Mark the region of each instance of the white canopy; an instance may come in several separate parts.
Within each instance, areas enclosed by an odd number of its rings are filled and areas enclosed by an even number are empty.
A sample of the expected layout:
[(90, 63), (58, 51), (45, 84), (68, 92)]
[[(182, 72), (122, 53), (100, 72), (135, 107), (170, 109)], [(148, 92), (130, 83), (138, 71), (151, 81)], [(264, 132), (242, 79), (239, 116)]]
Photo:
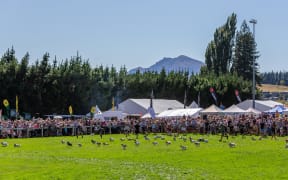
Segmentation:
[[(255, 109), (261, 112), (263, 112), (269, 110), (277, 105), (282, 105), (284, 104), (275, 101), (269, 100), (255, 100)], [(253, 101), (251, 100), (246, 100), (236, 105), (242, 109), (246, 110), (250, 107), (253, 107)]]
[(147, 118), (151, 118), (151, 114), (149, 113), (144, 114), (141, 118), (142, 119)]
[(246, 112), (246, 111), (233, 104), (233, 105), (228, 108), (224, 110), (223, 109), (223, 113), (228, 114), (245, 114)]
[(249, 108), (245, 111), (249, 114), (250, 112), (250, 114), (254, 114), (258, 115), (262, 113), (261, 112), (251, 107)]
[(200, 114), (198, 113), (203, 109), (201, 108), (185, 108), (187, 109), (182, 109), (168, 110), (164, 111), (157, 116), (158, 117), (181, 117), (185, 116), (196, 117)]
[(123, 120), (127, 115), (128, 114), (121, 112), (123, 111), (106, 111), (101, 114), (98, 114), (100, 120), (101, 119), (102, 119), (101, 117), (106, 120), (109, 120), (113, 118), (117, 118), (118, 120), (122, 119)]
[(221, 111), (224, 111), (215, 105), (213, 104), (199, 113), (204, 114), (213, 114), (223, 112)]

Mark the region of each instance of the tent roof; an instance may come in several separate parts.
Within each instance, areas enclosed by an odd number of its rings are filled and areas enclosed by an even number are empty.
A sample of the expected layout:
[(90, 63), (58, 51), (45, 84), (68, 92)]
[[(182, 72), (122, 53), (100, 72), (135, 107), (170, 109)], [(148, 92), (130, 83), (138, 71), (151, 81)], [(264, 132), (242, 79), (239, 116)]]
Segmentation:
[(215, 105), (213, 103), (212, 105), (200, 112), (203, 114), (216, 113), (218, 113), (224, 111)]
[(194, 117), (199, 115), (199, 112), (203, 109), (201, 108), (185, 108), (187, 109), (182, 109), (168, 110), (164, 111), (157, 116), (158, 117), (177, 117), (190, 116)]
[(106, 111), (101, 114), (102, 115), (104, 119), (108, 119), (110, 118), (117, 117), (117, 119), (124, 119), (127, 115), (128, 114), (121, 112), (123, 111)]
[[(150, 107), (150, 99), (127, 99), (119, 104), (118, 106), (118, 110), (120, 110), (128, 114), (146, 114), (147, 112), (148, 107)], [(153, 107), (156, 114), (158, 114), (166, 110), (171, 109), (179, 109), (184, 107), (184, 104), (183, 104), (176, 100), (158, 99), (153, 99)]]
[(251, 107), (246, 110), (247, 113), (257, 114), (261, 114), (261, 112)]
[[(284, 105), (281, 103), (279, 103), (275, 101), (269, 100), (255, 100), (255, 109), (261, 112), (262, 112), (266, 111), (276, 106), (277, 105)], [(246, 100), (236, 105), (240, 108), (246, 110), (254, 105), (252, 105), (253, 101), (251, 100)]]
[(149, 113), (144, 114), (141, 118), (142, 119), (147, 118), (151, 118), (151, 114)]
[(245, 113), (246, 111), (233, 104), (233, 105), (224, 110), (223, 109), (223, 113)]
[(199, 106), (194, 100), (189, 106), (189, 108), (199, 108)]

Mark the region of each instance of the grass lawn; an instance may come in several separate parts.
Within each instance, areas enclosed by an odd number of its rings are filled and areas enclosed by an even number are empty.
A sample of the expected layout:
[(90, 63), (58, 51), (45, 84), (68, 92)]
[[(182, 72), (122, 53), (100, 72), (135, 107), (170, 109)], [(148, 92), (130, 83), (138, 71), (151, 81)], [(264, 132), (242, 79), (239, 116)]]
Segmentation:
[[(0, 142), (5, 141), (9, 143), (8, 147), (0, 147), (0, 179), (47, 179), (51, 180), (56, 179), (152, 179), (241, 179), (288, 179), (288, 149), (285, 148), (285, 141), (286, 137), (282, 137), (277, 140), (271, 140), (270, 137), (265, 139), (252, 141), (250, 135), (243, 139), (242, 136), (232, 137), (230, 135), (228, 142), (219, 142), (219, 136), (213, 136), (187, 135), (187, 141), (185, 142), (178, 136), (175, 142), (172, 136), (162, 135), (166, 140), (155, 139), (153, 134), (149, 134), (150, 141), (144, 140), (143, 134), (139, 136), (140, 145), (136, 146), (133, 141), (126, 140), (121, 142), (120, 138), (124, 135), (116, 135), (104, 135), (102, 141), (98, 135), (92, 136), (88, 135), (78, 139), (75, 137), (54, 137), (22, 139), (1, 139)], [(196, 140), (201, 137), (209, 140), (209, 143), (202, 142), (198, 148), (188, 140), (190, 136)], [(91, 139), (101, 142), (106, 142), (110, 145), (97, 145), (91, 143)], [(73, 145), (72, 147), (61, 143), (62, 139), (66, 141), (70, 141)], [(231, 149), (228, 145), (229, 142), (234, 142), (237, 146)], [(181, 150), (180, 145), (186, 145), (188, 150)], [(22, 147), (13, 147), (13, 143), (19, 143)], [(121, 144), (127, 144), (126, 150), (122, 149)], [(111, 136), (115, 139), (113, 142), (108, 141)], [(171, 145), (166, 145), (165, 141), (171, 141)], [(158, 145), (153, 145), (154, 140), (158, 142)], [(135, 138), (135, 135), (130, 135), (129, 138)], [(82, 147), (78, 147), (78, 143), (82, 143)]]

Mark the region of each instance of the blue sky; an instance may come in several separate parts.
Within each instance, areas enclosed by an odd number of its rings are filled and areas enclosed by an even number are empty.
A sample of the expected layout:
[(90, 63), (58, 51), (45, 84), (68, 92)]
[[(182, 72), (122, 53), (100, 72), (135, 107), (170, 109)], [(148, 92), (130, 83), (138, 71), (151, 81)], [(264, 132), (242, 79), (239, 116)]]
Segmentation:
[(238, 26), (245, 20), (249, 21), (252, 17), (257, 19), (256, 30), (256, 40), (261, 57), (258, 60), (261, 72), (287, 70), (288, 68), (287, 57), (288, 47), (286, 42), (288, 38), (288, 25), (287, 21), (288, 15), (288, 1), (282, 0), (269, 1), (243, 0), (239, 1), (223, 0), (177, 0), (147, 0), (143, 1), (129, 0), (55, 0), (44, 1), (34, 0), (2, 0), (0, 8), (1, 29), (0, 34), (0, 54), (3, 55), (5, 51), (13, 45), (18, 59), (22, 58), (27, 51), (31, 56), (30, 64), (41, 58), (45, 52), (49, 52), (51, 57), (57, 56), (58, 61), (76, 55), (77, 51), (94, 66), (102, 64), (118, 68), (124, 65), (129, 69), (140, 66), (148, 67), (164, 57), (175, 57), (181, 55), (185, 55), (204, 62), (204, 56), (207, 45), (212, 39), (215, 29), (225, 23), (226, 19), (233, 12), (237, 14)]

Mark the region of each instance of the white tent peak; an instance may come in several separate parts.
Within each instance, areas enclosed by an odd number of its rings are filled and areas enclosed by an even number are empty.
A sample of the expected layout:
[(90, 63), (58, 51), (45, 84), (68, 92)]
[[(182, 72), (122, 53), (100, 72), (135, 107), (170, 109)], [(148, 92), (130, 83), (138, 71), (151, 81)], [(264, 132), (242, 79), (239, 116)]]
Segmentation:
[(232, 105), (226, 109), (224, 111), (223, 109), (223, 113), (245, 113), (246, 111), (240, 108), (234, 104)]
[(261, 114), (261, 112), (251, 107), (246, 110), (247, 113), (257, 114)]
[(189, 106), (189, 108), (199, 108), (199, 106), (194, 100)]
[(201, 110), (201, 114), (204, 114), (217, 113), (224, 111), (215, 105), (213, 103), (212, 105), (202, 111)]

